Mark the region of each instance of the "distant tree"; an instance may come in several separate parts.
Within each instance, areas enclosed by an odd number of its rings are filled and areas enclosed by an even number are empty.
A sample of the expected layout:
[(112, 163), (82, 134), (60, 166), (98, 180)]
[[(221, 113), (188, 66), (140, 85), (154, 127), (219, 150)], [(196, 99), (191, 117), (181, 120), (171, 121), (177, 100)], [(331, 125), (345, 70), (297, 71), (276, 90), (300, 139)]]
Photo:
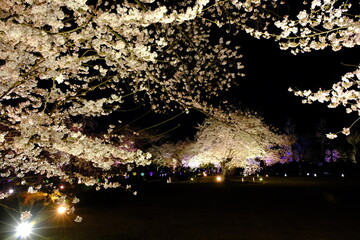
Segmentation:
[(195, 142), (189, 146), (194, 155), (186, 160), (186, 164), (191, 167), (198, 167), (207, 164), (212, 164), (222, 168), (224, 176), (229, 169), (239, 168), (244, 168), (246, 174), (250, 174), (259, 170), (260, 166), (258, 159), (263, 159), (268, 165), (281, 161), (280, 157), (278, 153), (279, 146), (286, 144), (286, 137), (280, 135), (276, 133), (267, 125), (263, 121), (260, 117), (247, 113), (233, 114), (230, 122), (223, 122), (210, 118), (206, 119), (199, 127), (196, 136)]
[(325, 145), (329, 142), (329, 138), (326, 137), (326, 135), (328, 132), (326, 124), (326, 119), (322, 118), (321, 118), (316, 128), (316, 135), (315, 135), (320, 144), (321, 150), (321, 157), (324, 157), (325, 153)]
[(191, 153), (189, 151), (189, 145), (193, 143), (192, 142), (188, 140), (183, 140), (185, 141), (180, 141), (176, 143), (165, 143), (161, 145), (157, 146), (154, 145), (154, 146), (147, 150), (152, 154), (152, 163), (165, 166), (170, 167), (174, 169), (183, 165), (182, 160), (187, 158)]
[(287, 137), (288, 144), (287, 145), (284, 156), (285, 157), (289, 160), (287, 161), (298, 161), (299, 159), (299, 157), (296, 151), (295, 145), (298, 140), (298, 136), (296, 134), (295, 129), (295, 125), (291, 119), (287, 119), (286, 123), (285, 124), (284, 131)]

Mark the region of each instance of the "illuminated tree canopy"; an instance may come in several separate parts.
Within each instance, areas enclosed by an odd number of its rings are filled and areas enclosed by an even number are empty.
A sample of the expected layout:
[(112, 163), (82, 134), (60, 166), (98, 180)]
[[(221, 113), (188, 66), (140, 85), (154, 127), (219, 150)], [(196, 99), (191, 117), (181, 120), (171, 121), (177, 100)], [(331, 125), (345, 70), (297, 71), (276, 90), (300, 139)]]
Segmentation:
[[(55, 178), (70, 182), (79, 182), (100, 187), (118, 187), (118, 184), (105, 180), (113, 167), (129, 164), (150, 164), (150, 155), (132, 147), (133, 142), (112, 131), (117, 126), (110, 125), (100, 134), (87, 134), (77, 118), (84, 117), (101, 118), (122, 108), (125, 99), (132, 97), (136, 101), (149, 103), (153, 110), (159, 112), (180, 109), (185, 112), (196, 109), (223, 121), (229, 121), (229, 115), (219, 110), (220, 95), (238, 83), (243, 67), (241, 51), (235, 39), (241, 31), (257, 38), (272, 39), (279, 42), (281, 50), (290, 49), (294, 54), (327, 48), (337, 51), (344, 47), (351, 48), (360, 44), (360, 28), (359, 15), (353, 12), (351, 4), (346, 1), (326, 0), (314, 0), (295, 7), (296, 13), (288, 13), (287, 9), (294, 3), (275, 0), (213, 1), (205, 0), (171, 1), (136, 0), (132, 1), (72, 0), (1, 0), (0, 7), (0, 130), (1, 177), (18, 179), (34, 191), (40, 190), (47, 184), (42, 180)], [(355, 70), (346, 74), (332, 89), (315, 93), (308, 91), (295, 91), (296, 95), (304, 97), (306, 102), (330, 102), (330, 107), (347, 106), (347, 112), (359, 112), (359, 93), (360, 69), (357, 65)], [(34, 175), (43, 177), (37, 182), (31, 182), (24, 179)], [(8, 197), (8, 193), (2, 192), (0, 198)], [(349, 129), (345, 128), (343, 132), (348, 135)], [(102, 180), (96, 181), (94, 176)], [(218, 34), (219, 28), (223, 34)]]
[(252, 174), (260, 170), (260, 160), (264, 161), (268, 166), (281, 161), (281, 149), (287, 145), (286, 136), (275, 133), (275, 130), (265, 124), (261, 118), (249, 113), (240, 113), (235, 114), (231, 114), (231, 122), (223, 122), (213, 119), (206, 119), (203, 124), (199, 126), (195, 141), (187, 147), (187, 156), (181, 162), (186, 166), (195, 167), (199, 167), (211, 164), (222, 168), (224, 175), (228, 169), (243, 168), (245, 174)]

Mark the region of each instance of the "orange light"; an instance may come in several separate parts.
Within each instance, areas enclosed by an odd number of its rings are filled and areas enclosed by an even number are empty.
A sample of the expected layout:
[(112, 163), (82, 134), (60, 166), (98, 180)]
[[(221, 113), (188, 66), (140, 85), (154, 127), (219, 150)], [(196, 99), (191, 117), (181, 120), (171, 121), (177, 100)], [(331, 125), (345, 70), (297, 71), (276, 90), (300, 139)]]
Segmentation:
[(58, 207), (57, 211), (59, 214), (63, 214), (67, 211), (67, 207), (62, 205)]

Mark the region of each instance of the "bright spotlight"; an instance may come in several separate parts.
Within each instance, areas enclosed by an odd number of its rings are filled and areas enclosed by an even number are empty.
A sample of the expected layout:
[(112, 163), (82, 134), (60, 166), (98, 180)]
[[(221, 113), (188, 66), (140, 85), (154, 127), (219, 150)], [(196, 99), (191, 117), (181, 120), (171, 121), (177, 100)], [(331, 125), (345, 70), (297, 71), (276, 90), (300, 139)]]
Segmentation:
[(221, 182), (222, 181), (222, 177), (221, 176), (217, 176), (216, 179), (217, 182)]
[(60, 214), (64, 214), (67, 210), (67, 207), (65, 206), (60, 206), (57, 208), (57, 212)]
[(9, 189), (8, 193), (10, 194), (14, 193), (14, 189)]
[(30, 222), (20, 222), (16, 229), (16, 236), (22, 238), (20, 239), (25, 239), (31, 235), (32, 234), (32, 230), (34, 223)]

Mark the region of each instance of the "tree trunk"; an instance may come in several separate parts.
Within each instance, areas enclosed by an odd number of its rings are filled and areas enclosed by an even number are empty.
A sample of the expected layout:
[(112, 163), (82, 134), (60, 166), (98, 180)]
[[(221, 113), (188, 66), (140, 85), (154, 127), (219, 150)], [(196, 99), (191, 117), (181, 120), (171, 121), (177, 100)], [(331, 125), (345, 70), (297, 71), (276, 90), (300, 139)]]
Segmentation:
[(356, 159), (357, 151), (357, 147), (356, 145), (352, 145), (352, 149), (350, 157), (351, 162), (353, 163), (357, 163)]
[(226, 161), (222, 161), (224, 162), (221, 162), (221, 172), (223, 179), (225, 179), (227, 174), (227, 172)]

